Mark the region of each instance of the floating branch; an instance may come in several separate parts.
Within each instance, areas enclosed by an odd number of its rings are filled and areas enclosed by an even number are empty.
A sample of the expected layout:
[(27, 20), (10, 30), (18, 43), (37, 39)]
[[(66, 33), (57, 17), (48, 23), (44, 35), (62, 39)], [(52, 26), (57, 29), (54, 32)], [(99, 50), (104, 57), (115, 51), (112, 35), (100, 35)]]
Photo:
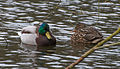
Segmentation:
[(115, 32), (102, 41), (100, 42), (92, 48), (83, 54), (78, 60), (67, 67), (64, 69), (71, 69), (72, 68), (80, 62), (86, 57), (90, 54), (95, 51), (95, 49), (102, 45), (109, 40), (114, 36), (118, 34), (120, 31), (120, 26)]
[(120, 45), (120, 42), (116, 42), (118, 43), (107, 44), (100, 47), (96, 47), (95, 49), (99, 49), (112, 46), (116, 45)]

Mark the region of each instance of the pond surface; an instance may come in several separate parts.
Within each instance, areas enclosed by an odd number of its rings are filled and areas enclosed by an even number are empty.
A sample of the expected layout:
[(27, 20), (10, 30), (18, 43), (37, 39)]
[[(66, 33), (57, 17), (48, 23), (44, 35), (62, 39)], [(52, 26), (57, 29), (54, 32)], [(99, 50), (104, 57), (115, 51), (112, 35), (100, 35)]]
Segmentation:
[[(104, 38), (108, 37), (111, 34), (120, 26), (120, 0), (100, 0), (99, 4), (97, 0), (0, 0), (0, 68), (13, 69), (63, 69), (76, 60), (83, 54), (88, 50), (92, 47), (91, 46), (86, 47), (82, 46), (71, 46), (70, 43), (70, 38), (73, 33), (70, 32), (74, 29), (74, 28), (76, 24), (81, 22), (97, 28), (104, 36)], [(29, 46), (21, 44), (20, 39), (17, 33), (18, 32), (20, 32), (22, 28), (28, 26), (32, 25), (39, 24), (39, 22), (47, 22), (50, 26), (52, 32), (57, 39), (57, 43), (56, 46), (52, 47), (41, 47), (38, 49), (34, 46)], [(118, 46), (110, 46), (112, 47), (97, 50), (86, 58), (80, 63), (73, 68), (74, 69), (120, 69), (120, 47)], [(120, 41), (120, 34), (118, 34), (112, 39), (108, 42), (106, 43), (112, 43)]]

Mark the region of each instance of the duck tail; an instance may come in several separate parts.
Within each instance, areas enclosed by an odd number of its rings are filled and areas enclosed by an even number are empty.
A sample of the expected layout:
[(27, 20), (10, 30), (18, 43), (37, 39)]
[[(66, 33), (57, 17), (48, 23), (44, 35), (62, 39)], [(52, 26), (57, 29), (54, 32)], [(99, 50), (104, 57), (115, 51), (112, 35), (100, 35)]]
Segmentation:
[(97, 43), (103, 40), (104, 39), (96, 39), (91, 42), (93, 43)]
[(20, 38), (21, 36), (21, 32), (17, 32), (17, 33), (19, 36)]

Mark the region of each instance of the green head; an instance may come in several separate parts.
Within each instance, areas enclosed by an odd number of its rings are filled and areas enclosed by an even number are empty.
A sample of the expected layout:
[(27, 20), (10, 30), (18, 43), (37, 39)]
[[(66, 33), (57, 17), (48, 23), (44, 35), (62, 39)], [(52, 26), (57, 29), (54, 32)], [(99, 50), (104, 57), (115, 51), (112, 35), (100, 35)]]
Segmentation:
[(49, 25), (47, 23), (43, 22), (40, 26), (38, 31), (39, 31), (40, 34), (43, 35), (48, 31), (49, 31)]
[(43, 22), (40, 26), (38, 32), (39, 30), (39, 34), (44, 35), (48, 38), (46, 39), (52, 39), (52, 37), (49, 30), (49, 25), (48, 24)]

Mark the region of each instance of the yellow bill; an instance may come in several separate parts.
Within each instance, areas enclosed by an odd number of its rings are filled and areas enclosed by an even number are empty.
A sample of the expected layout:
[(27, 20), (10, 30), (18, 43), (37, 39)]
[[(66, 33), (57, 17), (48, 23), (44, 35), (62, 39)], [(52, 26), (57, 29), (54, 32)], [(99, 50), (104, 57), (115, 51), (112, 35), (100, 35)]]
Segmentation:
[(52, 39), (52, 38), (49, 32), (45, 32), (47, 33), (45, 34), (48, 39)]

